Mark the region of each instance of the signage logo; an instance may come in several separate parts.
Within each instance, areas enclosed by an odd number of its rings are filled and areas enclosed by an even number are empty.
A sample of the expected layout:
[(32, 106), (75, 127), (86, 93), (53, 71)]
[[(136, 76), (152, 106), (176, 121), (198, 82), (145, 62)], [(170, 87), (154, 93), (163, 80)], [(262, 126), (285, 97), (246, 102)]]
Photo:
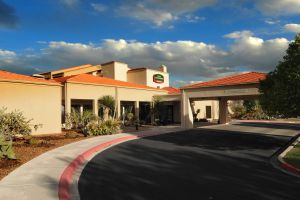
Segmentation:
[(153, 77), (153, 82), (158, 83), (164, 83), (164, 76), (160, 74), (154, 74)]

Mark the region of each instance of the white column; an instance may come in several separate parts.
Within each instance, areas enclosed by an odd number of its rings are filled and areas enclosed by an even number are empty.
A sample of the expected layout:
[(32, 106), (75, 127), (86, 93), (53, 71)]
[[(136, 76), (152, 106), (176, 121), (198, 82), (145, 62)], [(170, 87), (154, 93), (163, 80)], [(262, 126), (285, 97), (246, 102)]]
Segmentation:
[(227, 99), (221, 98), (219, 101), (219, 120), (220, 124), (224, 124), (228, 123), (229, 119), (228, 121), (228, 108)]
[(65, 115), (70, 114), (71, 112), (71, 99), (68, 97), (67, 84), (66, 82), (64, 85), (64, 94), (65, 108)]
[(135, 116), (138, 121), (139, 119), (139, 101), (136, 101), (134, 102), (135, 106), (134, 104), (135, 108)]
[(66, 115), (71, 113), (71, 99), (66, 98), (65, 101), (65, 113)]
[(117, 110), (116, 108), (117, 112), (116, 115), (117, 113), (116, 118), (119, 119), (120, 119), (122, 112), (121, 108), (121, 104), (119, 100), (117, 101), (116, 102), (117, 106), (116, 104), (117, 108)]
[(118, 87), (115, 87), (115, 110), (116, 114), (115, 115), (116, 119), (120, 119), (121, 115), (121, 111), (122, 113), (121, 109), (119, 97), (118, 92)]
[(83, 107), (84, 107), (82, 103), (80, 106), (80, 115), (83, 115)]
[(181, 100), (181, 127), (184, 128), (193, 128), (193, 118), (191, 106), (190, 101), (184, 90), (182, 91)]
[(98, 116), (98, 99), (94, 99), (93, 102), (93, 114), (97, 116)]

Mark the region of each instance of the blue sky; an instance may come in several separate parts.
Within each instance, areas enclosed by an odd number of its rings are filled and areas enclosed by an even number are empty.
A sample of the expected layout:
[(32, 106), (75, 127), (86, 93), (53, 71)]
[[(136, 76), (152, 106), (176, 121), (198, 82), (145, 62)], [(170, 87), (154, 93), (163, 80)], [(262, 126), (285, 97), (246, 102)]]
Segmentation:
[(88, 63), (102, 63), (112, 60), (117, 60), (125, 62), (134, 67), (154, 67), (164, 63), (170, 72), (172, 84), (177, 86), (194, 81), (201, 81), (241, 71), (271, 71), (282, 57), (289, 43), (300, 30), (300, 0), (184, 0), (143, 0), (139, 1), (127, 0), (104, 1), (96, 0), (0, 0), (0, 68), (10, 71), (28, 74), (45, 71), (57, 68)]

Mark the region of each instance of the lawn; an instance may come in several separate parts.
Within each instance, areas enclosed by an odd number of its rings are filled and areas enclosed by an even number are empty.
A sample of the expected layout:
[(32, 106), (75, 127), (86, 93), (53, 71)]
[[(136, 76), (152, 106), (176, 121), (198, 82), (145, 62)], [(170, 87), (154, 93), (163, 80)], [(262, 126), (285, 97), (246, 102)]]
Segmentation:
[(284, 162), (285, 161), (290, 164), (300, 169), (300, 144), (299, 141), (292, 150), (288, 152), (284, 158)]

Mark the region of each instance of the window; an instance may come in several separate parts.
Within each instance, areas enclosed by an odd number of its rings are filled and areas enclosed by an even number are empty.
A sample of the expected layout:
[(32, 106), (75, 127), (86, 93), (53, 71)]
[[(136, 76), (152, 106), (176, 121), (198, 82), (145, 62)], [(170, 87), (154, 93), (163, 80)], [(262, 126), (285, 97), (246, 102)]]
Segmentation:
[(211, 118), (212, 114), (211, 115), (212, 110), (211, 112), (211, 106), (206, 106), (206, 118)]

